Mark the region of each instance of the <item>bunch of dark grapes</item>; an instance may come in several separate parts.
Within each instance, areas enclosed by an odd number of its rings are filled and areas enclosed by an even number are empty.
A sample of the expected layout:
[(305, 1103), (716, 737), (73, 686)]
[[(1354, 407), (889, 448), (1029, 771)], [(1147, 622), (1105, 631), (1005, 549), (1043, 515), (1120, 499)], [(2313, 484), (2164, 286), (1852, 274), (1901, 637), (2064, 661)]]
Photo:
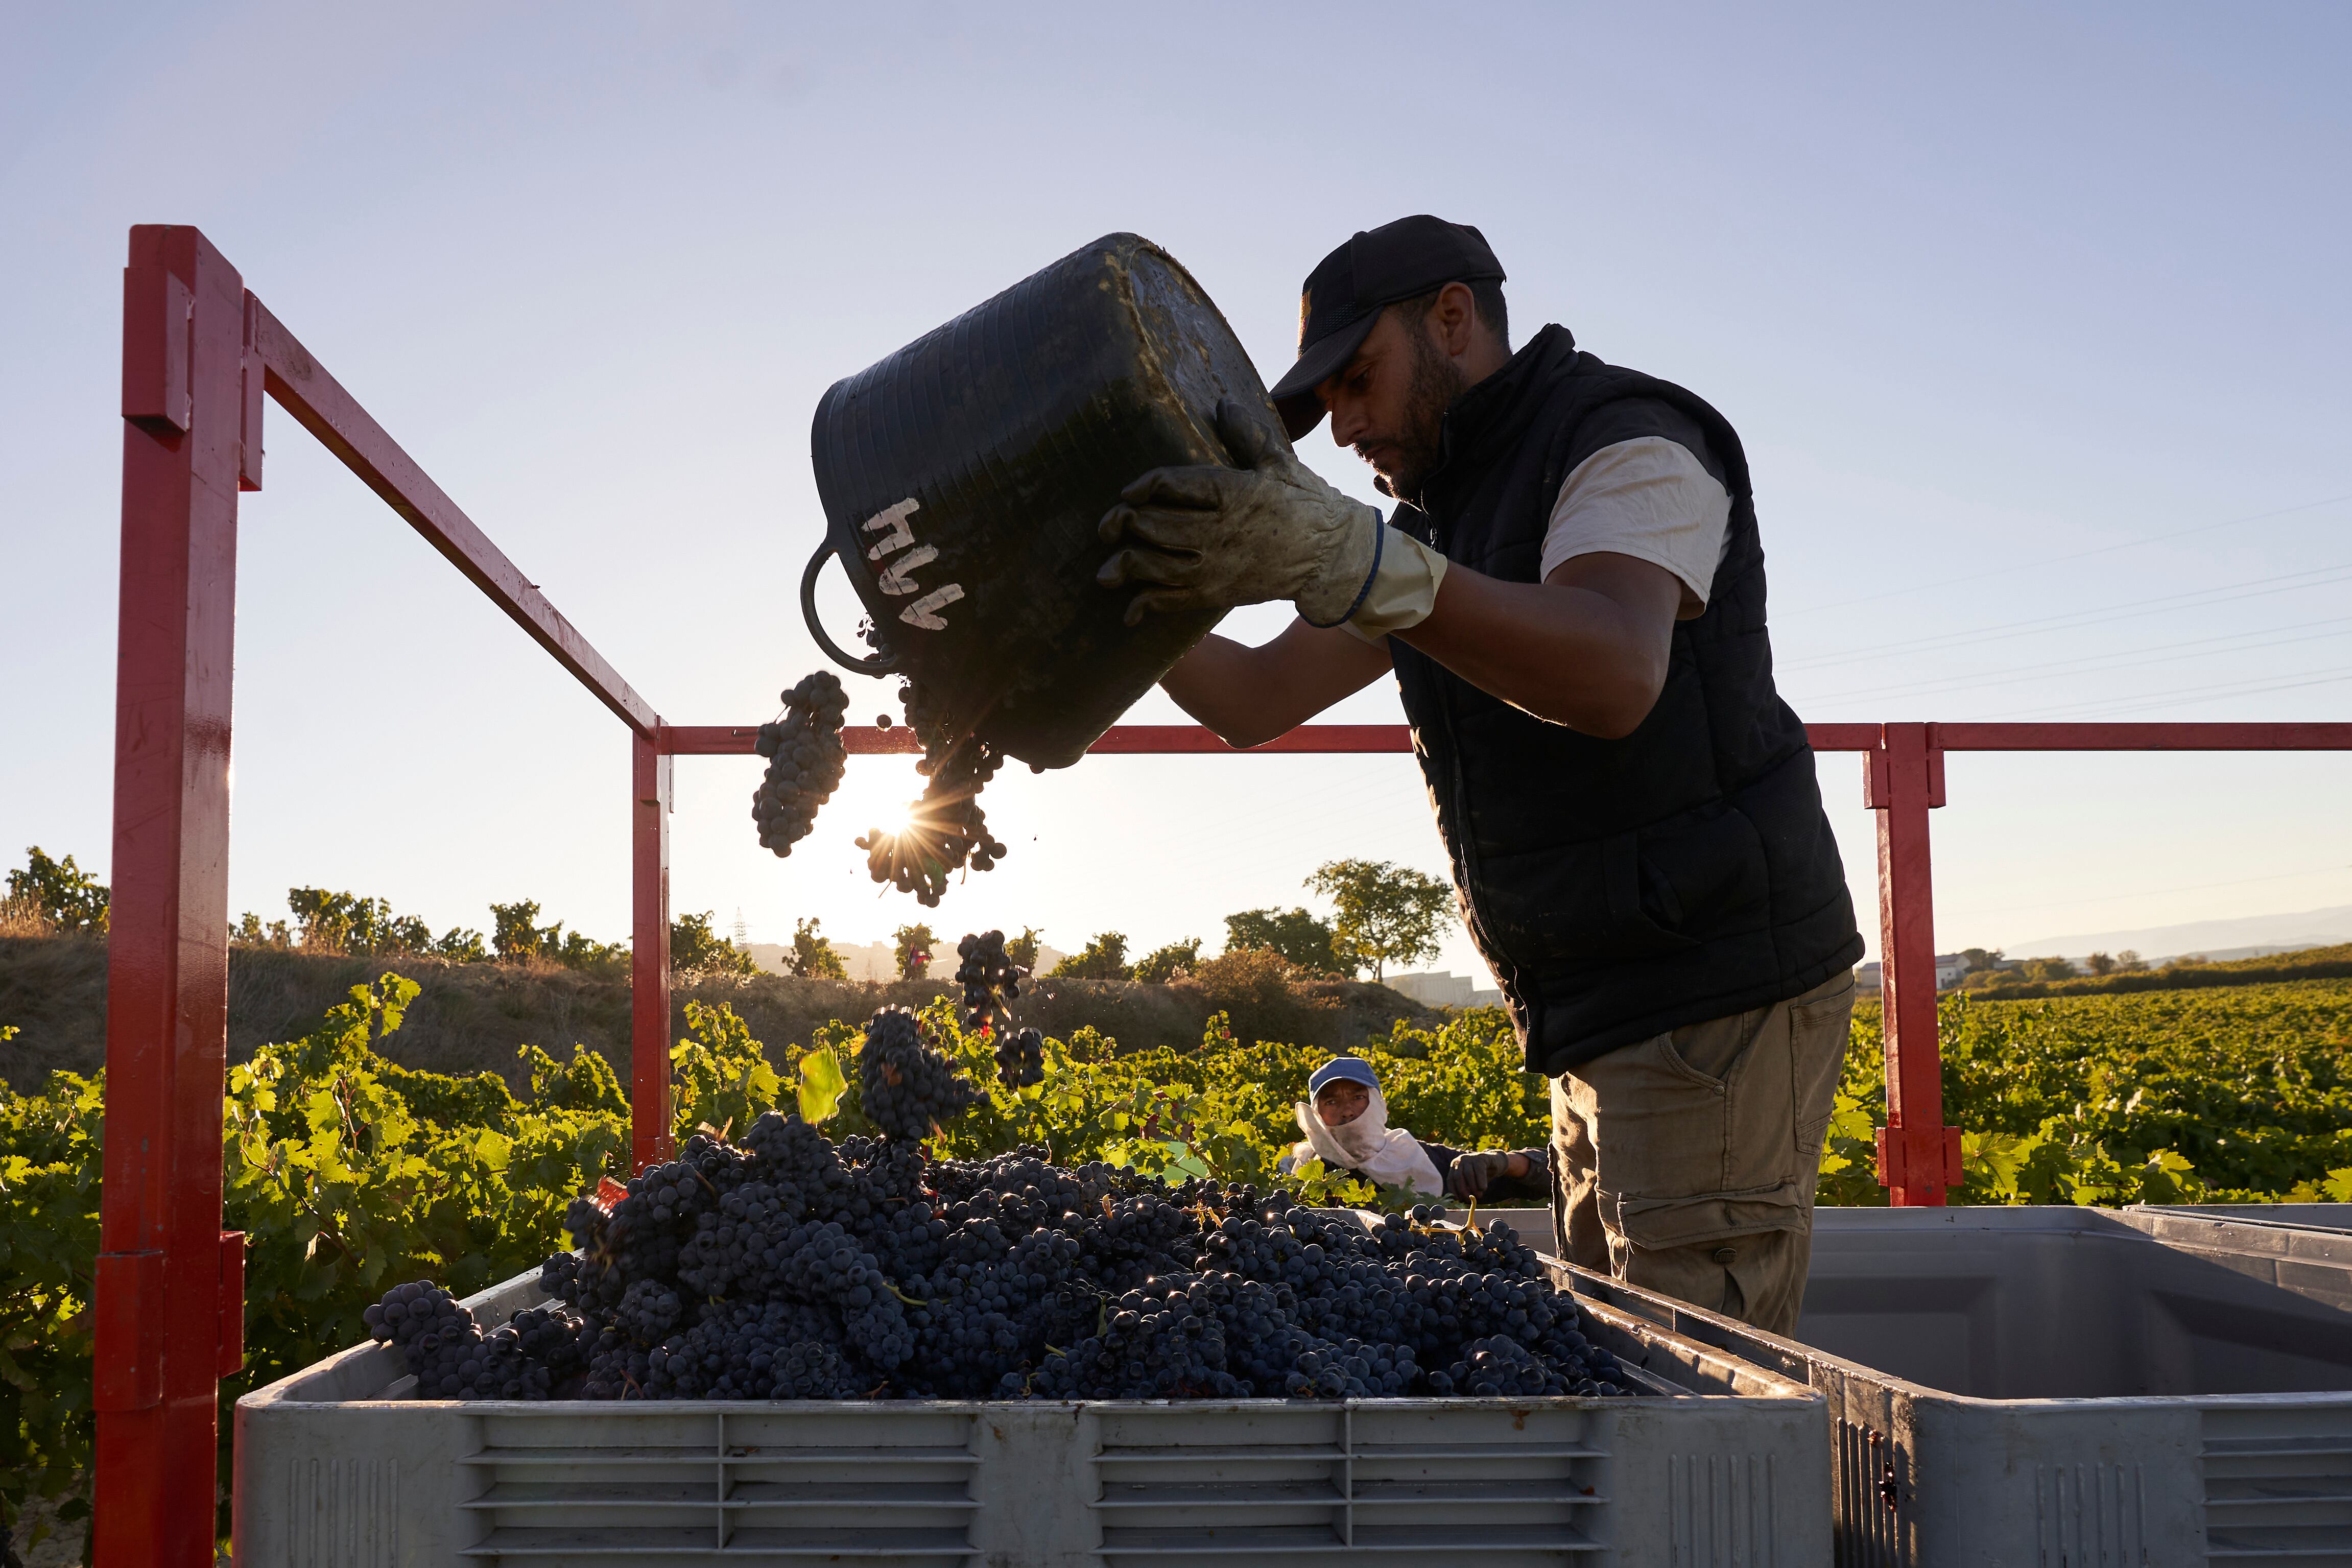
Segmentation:
[(1045, 1078), (1042, 1032), (1033, 1027), (1025, 1027), (1009, 1035), (1000, 1036), (993, 1053), (1001, 1081), (1010, 1089), (1042, 1082)]
[(754, 750), (771, 762), (752, 801), (752, 814), (759, 829), (759, 843), (781, 858), (811, 830), (816, 812), (842, 784), (847, 756), (840, 733), (847, 711), (847, 697), (836, 676), (820, 669), (781, 694), (786, 710), (782, 720), (761, 725)]
[(1006, 957), (1003, 931), (994, 930), (982, 933), (965, 935), (957, 947), (961, 963), (953, 978), (962, 988), (961, 1020), (968, 1030), (1003, 1034), (1012, 1024), (1011, 1002), (1017, 997), (1024, 969)]
[(423, 1282), (396, 1287), (365, 1314), (371, 1333), (400, 1350), (426, 1399), (1289, 1398), (1613, 1396), (1633, 1384), (1528, 1248), (1506, 1229), (1462, 1230), (1431, 1206), (1370, 1223), (1294, 1205), (1284, 1194), (1198, 1179), (1171, 1184), (1097, 1163), (1066, 1169), (1032, 1146), (979, 1161), (931, 1161), (918, 1138), (973, 1095), (905, 1011), (885, 1010), (868, 1025), (864, 1104), (887, 1135), (828, 1141), (814, 1128), (770, 1111), (735, 1144), (698, 1134), (671, 1161), (574, 1205), (566, 1220), (578, 1248), (547, 1260), (539, 1279), (557, 1306), (531, 1309), (486, 1333), (447, 1293)]
[(526, 1310), (486, 1336), (468, 1311), (439, 1287), (420, 1280), (395, 1287), (362, 1314), (373, 1340), (397, 1347), (409, 1372), (416, 1377), (419, 1398), (545, 1400), (559, 1392), (572, 1394), (572, 1377), (585, 1361), (577, 1343), (584, 1325), (578, 1320), (547, 1310)]
[(918, 688), (910, 683), (899, 689), (908, 721), (926, 748), (917, 770), (929, 780), (920, 799), (909, 807), (908, 825), (895, 833), (877, 827), (854, 842), (866, 851), (871, 879), (912, 893), (927, 907), (938, 905), (950, 874), (967, 866), (984, 873), (1006, 854), (1006, 847), (989, 832), (977, 796), (1003, 764), (1003, 757), (991, 743), (975, 736), (950, 736)]
[(958, 1071), (954, 1064), (923, 1039), (916, 1015), (905, 1008), (884, 1008), (870, 1018), (860, 1055), (861, 1104), (866, 1116), (889, 1138), (919, 1141), (935, 1128), (958, 1117), (979, 1099), (979, 1090)]

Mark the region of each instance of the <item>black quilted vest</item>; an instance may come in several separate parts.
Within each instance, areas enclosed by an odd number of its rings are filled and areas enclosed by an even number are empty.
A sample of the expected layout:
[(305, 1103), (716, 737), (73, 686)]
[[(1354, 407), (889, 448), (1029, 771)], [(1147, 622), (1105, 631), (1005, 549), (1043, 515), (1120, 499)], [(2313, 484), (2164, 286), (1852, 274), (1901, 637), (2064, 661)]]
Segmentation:
[(1775, 691), (1766, 618), (1766, 575), (1747, 467), (1737, 434), (1711, 406), (1681, 387), (1598, 361), (1556, 324), (1537, 334), (1501, 371), (1466, 392), (1446, 414), (1444, 456), (1415, 507), (1400, 507), (1394, 521), (1458, 563), (1504, 581), (1536, 582), (1548, 520), (1564, 479), (1591, 451), (1641, 432), (1697, 428), (1733, 500), (1727, 544), (1704, 615), (1676, 624), (1667, 677), (1654, 708), (1630, 736), (1606, 741), (1541, 721), (1477, 689), (1392, 637), (1389, 645), (1468, 927), (1507, 994), (1530, 1070), (1558, 1075), (1610, 1050), (1683, 1025), (1719, 1018), (1799, 995), (1858, 961), (1864, 948), (1802, 724)]

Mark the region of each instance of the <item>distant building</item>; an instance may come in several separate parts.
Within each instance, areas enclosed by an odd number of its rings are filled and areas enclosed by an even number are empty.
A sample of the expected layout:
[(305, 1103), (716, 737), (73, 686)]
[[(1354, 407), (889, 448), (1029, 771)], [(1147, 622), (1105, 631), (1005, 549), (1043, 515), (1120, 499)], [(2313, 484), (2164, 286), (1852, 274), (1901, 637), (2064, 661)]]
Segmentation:
[[(1937, 990), (1948, 989), (1957, 985), (1969, 972), (1968, 960), (1960, 954), (1937, 954), (1934, 959)], [(1856, 972), (1857, 989), (1866, 992), (1877, 992), (1883, 989), (1883, 969), (1880, 962), (1873, 961), (1860, 965)]]
[(1429, 972), (1387, 976), (1381, 983), (1425, 1006), (1458, 1008), (1503, 1005), (1503, 997), (1499, 989), (1477, 989), (1472, 977), (1444, 972)]

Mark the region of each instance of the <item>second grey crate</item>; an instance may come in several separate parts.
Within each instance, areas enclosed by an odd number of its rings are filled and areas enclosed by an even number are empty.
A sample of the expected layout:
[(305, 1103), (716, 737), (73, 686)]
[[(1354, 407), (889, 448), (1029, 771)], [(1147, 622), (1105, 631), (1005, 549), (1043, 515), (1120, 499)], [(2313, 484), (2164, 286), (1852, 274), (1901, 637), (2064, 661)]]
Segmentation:
[(1573, 1271), (1574, 1289), (1822, 1389), (1835, 1426), (1836, 1558), (1839, 1568), (2196, 1568), (2217, 1563), (2352, 1568), (2352, 1236), (2147, 1211), (2074, 1208), (1825, 1209), (1817, 1212), (1812, 1270), (1797, 1339), (1781, 1339), (1621, 1283)]

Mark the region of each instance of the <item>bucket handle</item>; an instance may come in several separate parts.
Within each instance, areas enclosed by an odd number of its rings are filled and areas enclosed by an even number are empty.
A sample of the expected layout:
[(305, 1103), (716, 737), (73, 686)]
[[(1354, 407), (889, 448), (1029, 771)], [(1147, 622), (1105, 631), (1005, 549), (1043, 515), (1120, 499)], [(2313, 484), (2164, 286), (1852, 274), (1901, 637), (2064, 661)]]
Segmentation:
[(894, 651), (866, 657), (852, 655), (835, 643), (821, 623), (815, 605), (815, 585), (824, 565), (835, 551), (835, 542), (829, 537), (822, 542), (805, 567), (801, 586), (801, 600), (806, 626), (822, 649), (836, 663), (855, 672), (877, 677), (894, 672), (899, 665), (899, 656)]

